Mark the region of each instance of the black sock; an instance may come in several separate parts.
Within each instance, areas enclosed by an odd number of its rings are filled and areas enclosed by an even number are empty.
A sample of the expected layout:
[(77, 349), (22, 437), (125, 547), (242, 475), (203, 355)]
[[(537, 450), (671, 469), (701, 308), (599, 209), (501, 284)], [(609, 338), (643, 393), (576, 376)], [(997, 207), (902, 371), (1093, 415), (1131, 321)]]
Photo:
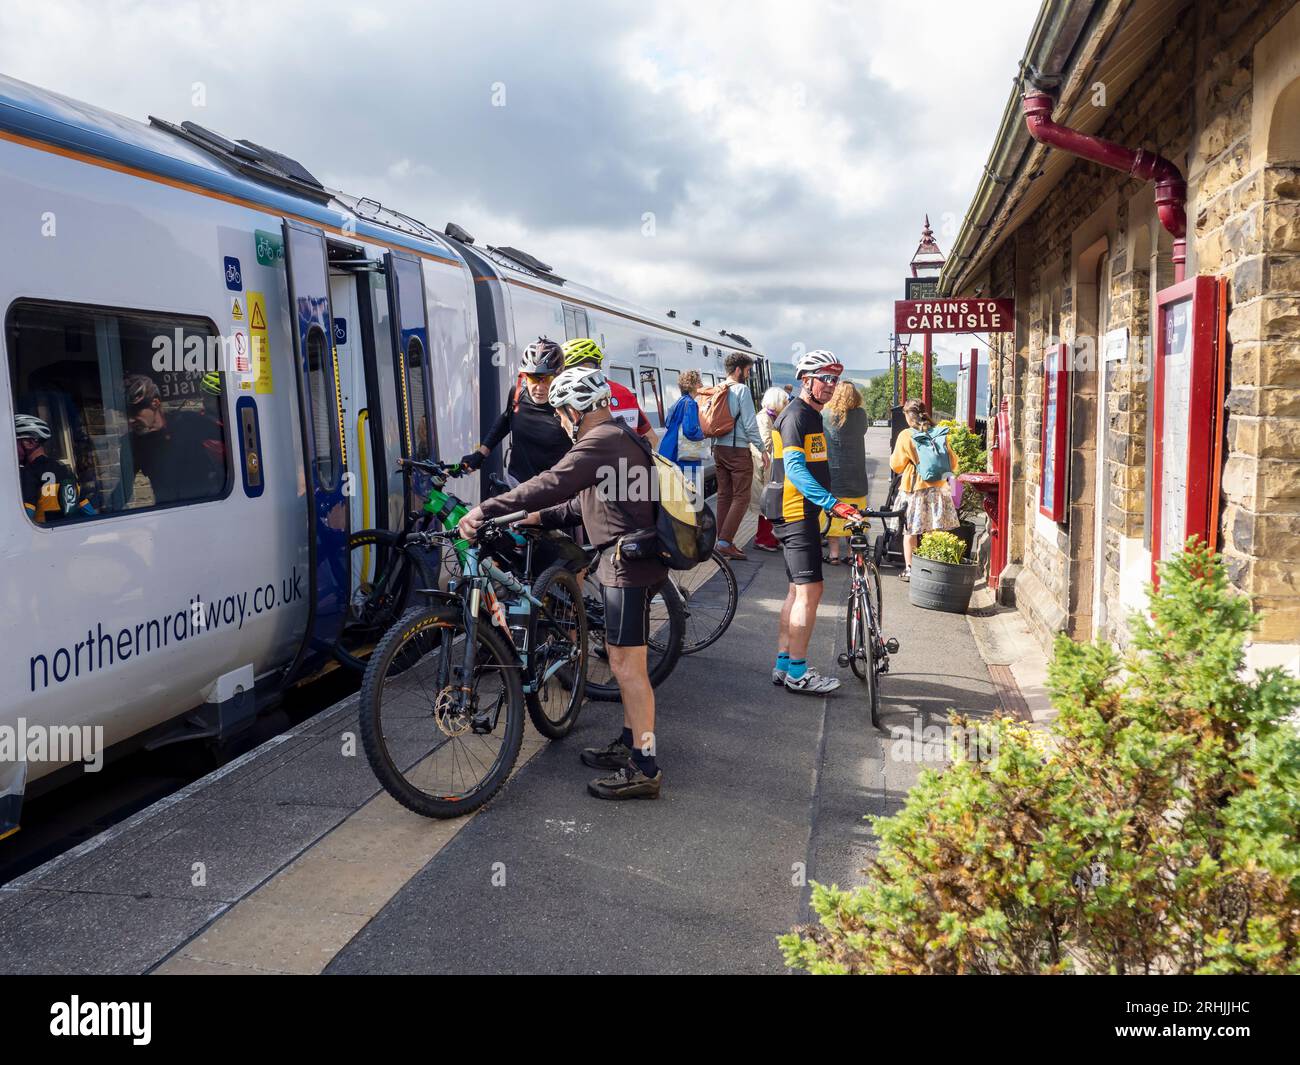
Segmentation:
[(653, 778), (658, 771), (657, 762), (655, 756), (643, 754), (639, 748), (633, 748), (631, 758), (633, 763), (637, 769), (648, 777)]
[(625, 726), (622, 730), (619, 740), (622, 744), (630, 749), (633, 747), (633, 735), (631, 729)]

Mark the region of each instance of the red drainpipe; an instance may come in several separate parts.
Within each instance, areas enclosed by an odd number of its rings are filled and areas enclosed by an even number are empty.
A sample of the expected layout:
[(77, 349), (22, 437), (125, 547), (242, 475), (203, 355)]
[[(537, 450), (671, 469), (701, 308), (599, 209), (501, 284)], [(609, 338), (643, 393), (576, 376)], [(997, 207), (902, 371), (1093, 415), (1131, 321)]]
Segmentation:
[(1058, 124), (1051, 120), (1054, 98), (1046, 92), (1030, 91), (1023, 96), (1023, 110), (1030, 135), (1037, 141), (1127, 173), (1142, 180), (1155, 182), (1155, 200), (1161, 224), (1174, 238), (1172, 257), (1176, 282), (1184, 281), (1186, 252), (1186, 183), (1178, 167), (1166, 158), (1143, 149), (1130, 149)]

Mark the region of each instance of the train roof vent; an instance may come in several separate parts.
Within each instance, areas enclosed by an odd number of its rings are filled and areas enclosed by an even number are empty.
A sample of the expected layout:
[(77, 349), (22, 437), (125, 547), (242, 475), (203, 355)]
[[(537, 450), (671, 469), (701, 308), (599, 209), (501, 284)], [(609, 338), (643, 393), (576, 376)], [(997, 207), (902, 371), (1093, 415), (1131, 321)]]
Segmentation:
[(258, 181), (292, 191), (320, 203), (327, 203), (333, 194), (323, 186), (320, 181), (296, 160), (247, 140), (233, 140), (190, 121), (185, 121), (178, 125), (150, 115), (150, 124), (207, 151), (235, 170)]
[(458, 241), (467, 245), (473, 245), (475, 241), (474, 237), (462, 227), (453, 222), (448, 222), (444, 228), (444, 234), (448, 237)]
[(496, 247), (488, 245), (488, 250), (503, 259), (532, 273), (536, 276), (562, 285), (565, 279), (555, 274), (552, 267), (526, 252), (507, 246)]
[(720, 334), (733, 340), (737, 343), (748, 348), (752, 348), (752, 344), (748, 339), (741, 335), (724, 330), (720, 330)]

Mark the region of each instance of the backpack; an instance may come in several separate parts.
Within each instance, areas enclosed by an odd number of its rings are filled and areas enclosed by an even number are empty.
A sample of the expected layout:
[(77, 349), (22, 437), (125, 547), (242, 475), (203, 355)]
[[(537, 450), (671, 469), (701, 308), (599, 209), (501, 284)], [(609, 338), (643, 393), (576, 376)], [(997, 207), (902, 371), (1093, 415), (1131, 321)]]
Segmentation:
[(912, 437), (918, 456), (916, 467), (918, 479), (924, 482), (932, 482), (944, 479), (953, 470), (947, 453), (946, 438), (949, 432), (949, 427), (933, 427), (926, 431), (912, 430)]
[[(716, 521), (713, 511), (702, 499), (697, 499), (694, 487), (675, 463), (653, 452), (645, 441), (628, 427), (619, 423), (651, 460), (651, 468), (657, 480), (657, 497), (654, 501), (655, 525), (624, 534), (615, 541), (617, 556), (633, 561), (656, 560), (673, 570), (689, 570), (709, 557), (716, 541)], [(628, 512), (621, 501), (615, 503)]]
[(695, 394), (699, 410), (699, 420), (701, 428), (706, 437), (716, 438), (730, 434), (735, 426), (735, 416), (730, 409), (730, 381), (725, 383), (696, 390)]

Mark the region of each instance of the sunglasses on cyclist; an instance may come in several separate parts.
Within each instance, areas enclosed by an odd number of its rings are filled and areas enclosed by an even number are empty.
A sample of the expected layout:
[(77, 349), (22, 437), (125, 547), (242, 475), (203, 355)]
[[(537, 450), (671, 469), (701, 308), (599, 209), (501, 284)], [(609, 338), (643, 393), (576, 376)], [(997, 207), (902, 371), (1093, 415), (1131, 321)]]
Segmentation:
[(834, 385), (838, 384), (840, 379), (839, 375), (829, 374), (810, 374), (809, 377), (824, 384), (830, 385)]
[(523, 376), (528, 383), (536, 385), (550, 380), (551, 375), (525, 373)]

